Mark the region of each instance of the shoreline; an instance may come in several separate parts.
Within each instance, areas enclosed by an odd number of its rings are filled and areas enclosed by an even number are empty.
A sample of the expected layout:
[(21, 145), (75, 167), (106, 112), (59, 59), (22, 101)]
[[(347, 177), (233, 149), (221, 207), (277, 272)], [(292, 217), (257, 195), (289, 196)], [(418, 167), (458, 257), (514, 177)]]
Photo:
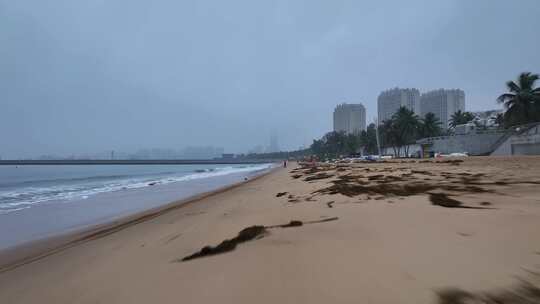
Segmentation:
[(147, 221), (174, 210), (185, 207), (211, 196), (219, 194), (259, 179), (275, 171), (280, 169), (280, 165), (269, 169), (265, 172), (254, 176), (245, 180), (212, 190), (193, 195), (183, 199), (172, 201), (161, 206), (138, 212), (101, 223), (80, 228), (76, 228), (71, 231), (31, 241), (0, 250), (0, 274), (39, 260), (83, 243), (97, 239), (122, 230), (134, 225)]

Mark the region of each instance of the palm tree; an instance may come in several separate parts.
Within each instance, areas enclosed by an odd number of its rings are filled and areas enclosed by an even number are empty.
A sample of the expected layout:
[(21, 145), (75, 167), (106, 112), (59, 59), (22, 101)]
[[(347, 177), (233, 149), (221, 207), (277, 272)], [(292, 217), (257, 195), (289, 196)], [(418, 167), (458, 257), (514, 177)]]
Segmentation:
[(500, 95), (497, 99), (498, 102), (503, 104), (506, 109), (504, 116), (505, 127), (539, 121), (540, 119), (540, 87), (534, 88), (534, 84), (539, 78), (539, 74), (532, 74), (529, 72), (524, 72), (519, 75), (517, 84), (513, 81), (509, 81), (505, 84), (510, 92)]
[(498, 126), (498, 128), (502, 128), (504, 124), (504, 114), (502, 113), (498, 113), (495, 118), (495, 122)]
[(360, 133), (362, 132), (357, 132), (359, 133), (347, 134), (345, 137), (345, 146), (347, 154), (356, 154), (361, 145), (360, 138), (361, 140)]
[(395, 156), (400, 156), (401, 147), (404, 147), (405, 156), (407, 156), (409, 149), (409, 145), (414, 142), (416, 136), (418, 132), (420, 121), (417, 115), (412, 111), (405, 107), (400, 107), (396, 113), (392, 117), (389, 127), (392, 133), (391, 137), (393, 137), (394, 142), (393, 146), (397, 147), (397, 155)]
[(451, 115), (450, 124), (449, 122), (450, 127), (454, 128), (458, 125), (465, 124), (473, 120), (475, 115), (469, 112), (464, 112), (460, 110), (458, 110), (458, 111)]
[(346, 147), (346, 133), (342, 131), (338, 132), (334, 131), (326, 134), (323, 138), (326, 147), (325, 151), (328, 156), (335, 158), (345, 153)]
[(376, 135), (376, 130), (377, 126), (373, 123), (372, 123), (368, 125), (366, 130), (361, 132), (360, 137), (361, 144), (365, 147), (364, 148), (365, 153), (370, 154), (377, 154), (378, 152), (377, 140)]
[(421, 121), (420, 124), (420, 136), (425, 138), (426, 137), (433, 137), (441, 135), (442, 131), (441, 124), (440, 120), (436, 117), (434, 113), (430, 112), (428, 112)]
[(398, 146), (398, 137), (397, 133), (398, 133), (395, 123), (394, 119), (384, 120), (383, 123), (378, 127), (379, 129), (380, 139), (382, 143), (383, 144), (381, 145), (386, 147), (391, 146), (392, 147), (394, 151), (394, 155), (399, 155)]

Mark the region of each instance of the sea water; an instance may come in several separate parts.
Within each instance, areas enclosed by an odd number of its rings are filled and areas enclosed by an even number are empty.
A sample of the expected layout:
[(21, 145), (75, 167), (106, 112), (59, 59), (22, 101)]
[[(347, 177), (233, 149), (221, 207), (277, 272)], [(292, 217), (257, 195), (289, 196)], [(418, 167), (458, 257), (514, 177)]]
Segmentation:
[(0, 166), (0, 249), (65, 232), (90, 226), (149, 209), (204, 192), (215, 190), (265, 172), (271, 168), (272, 164), (247, 164), (245, 165), (57, 165), (48, 165)]

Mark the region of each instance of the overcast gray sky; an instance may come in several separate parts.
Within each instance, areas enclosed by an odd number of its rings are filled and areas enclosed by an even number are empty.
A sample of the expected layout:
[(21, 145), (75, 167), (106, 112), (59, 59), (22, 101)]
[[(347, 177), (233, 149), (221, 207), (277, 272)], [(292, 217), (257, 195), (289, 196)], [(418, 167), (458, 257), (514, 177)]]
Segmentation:
[(272, 133), (278, 134), (281, 148), (294, 149), (331, 130), (333, 107), (340, 102), (362, 102), (367, 108), (369, 121), (376, 115), (376, 99), (380, 91), (392, 87), (417, 87), (422, 91), (438, 88), (460, 88), (466, 91), (466, 110), (496, 109), (495, 98), (504, 91), (504, 82), (524, 71), (540, 72), (540, 2), (536, 0), (502, 1), (487, 0), (481, 1), (410, 1), (279, 1), (79, 0), (0, 0), (0, 156), (5, 158), (31, 156), (48, 153), (61, 154), (96, 152), (105, 150), (130, 151), (150, 147), (179, 148), (190, 145), (222, 145), (228, 152), (243, 152), (258, 144), (267, 144)]

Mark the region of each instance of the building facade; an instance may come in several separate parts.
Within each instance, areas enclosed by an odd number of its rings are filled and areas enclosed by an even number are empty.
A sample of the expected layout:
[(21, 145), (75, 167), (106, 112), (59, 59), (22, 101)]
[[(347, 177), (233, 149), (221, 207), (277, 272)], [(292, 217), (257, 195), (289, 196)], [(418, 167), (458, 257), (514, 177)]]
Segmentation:
[(456, 112), (460, 110), (465, 112), (465, 95), (464, 91), (457, 89), (453, 89), (449, 90), (445, 89), (440, 89), (438, 90), (430, 91), (421, 95), (420, 100), (421, 117), (430, 112), (434, 114), (441, 121), (441, 125), (445, 130), (449, 127), (451, 116)]
[(344, 132), (350, 134), (358, 133), (366, 129), (366, 112), (365, 107), (361, 104), (350, 104), (344, 103), (337, 106), (334, 111), (333, 117), (334, 131), (339, 132)]
[(403, 89), (399, 88), (395, 88), (385, 91), (381, 92), (378, 98), (378, 123), (381, 124), (386, 120), (391, 119), (392, 115), (397, 112), (400, 107), (405, 107), (414, 112), (415, 114), (420, 115), (420, 93), (418, 89), (412, 88)]

